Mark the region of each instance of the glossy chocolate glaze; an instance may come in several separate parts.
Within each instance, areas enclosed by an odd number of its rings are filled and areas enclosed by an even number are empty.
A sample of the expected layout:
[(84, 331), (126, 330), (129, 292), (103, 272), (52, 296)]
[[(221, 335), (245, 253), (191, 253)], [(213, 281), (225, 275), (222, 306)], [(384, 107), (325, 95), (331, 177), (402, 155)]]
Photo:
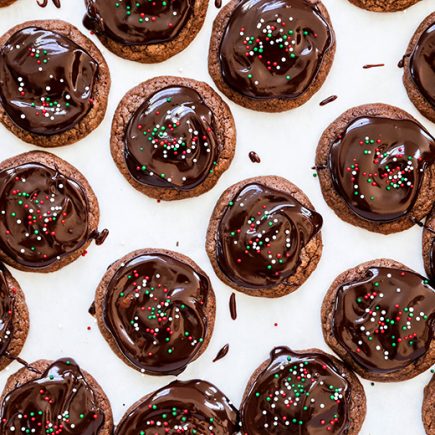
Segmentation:
[(10, 288), (6, 279), (6, 269), (0, 262), (0, 356), (3, 356), (7, 350), (12, 338), (13, 330), (13, 319), (15, 307), (15, 289)]
[(295, 99), (307, 90), (315, 78), (321, 66), (325, 53), (333, 46), (334, 36), (333, 31), (317, 6), (305, 0), (242, 0), (232, 13), (223, 36), (219, 52), (222, 75), (225, 82), (233, 89), (244, 96), (256, 99), (275, 98)]
[(108, 285), (103, 307), (103, 319), (108, 330), (112, 335), (120, 351), (133, 365), (143, 372), (157, 375), (180, 374), (199, 352), (207, 332), (207, 313), (205, 309), (211, 286), (207, 277), (195, 271), (187, 264), (169, 256), (158, 253), (151, 253), (137, 256), (119, 268)]
[(48, 136), (61, 133), (72, 128), (84, 118), (92, 107), (93, 89), (98, 73), (98, 63), (83, 49), (70, 39), (60, 33), (36, 27), (27, 27), (13, 34), (1, 49), (0, 54), (0, 100), (4, 109), (14, 123), (19, 127), (31, 133)]
[(232, 199), (223, 213), (216, 236), (216, 257), (220, 268), (231, 281), (246, 287), (259, 289), (275, 286), (283, 282), (293, 274), (300, 262), (301, 251), (322, 226), (322, 217), (318, 213), (303, 206), (290, 194), (267, 187), (257, 183), (251, 183), (242, 188)]
[(409, 65), (411, 76), (414, 82), (427, 101), (433, 106), (435, 106), (435, 23), (432, 23), (422, 34), (411, 55)]
[(331, 147), (328, 162), (334, 187), (353, 213), (363, 219), (380, 223), (393, 221), (401, 218), (411, 211), (418, 196), (425, 171), (435, 160), (435, 140), (422, 126), (411, 120), (395, 120), (387, 118), (366, 116), (355, 119), (349, 124), (344, 132), (340, 132)]
[(131, 175), (141, 184), (169, 189), (188, 191), (202, 183), (212, 172), (219, 156), (219, 145), (216, 133), (215, 119), (211, 110), (205, 103), (200, 95), (194, 89), (183, 86), (170, 86), (155, 93), (141, 105), (129, 122), (124, 140), (125, 146), (124, 154), (127, 166)]
[(104, 424), (104, 412), (99, 406), (96, 395), (85, 379), (80, 369), (73, 359), (58, 359), (40, 376), (26, 383), (19, 385), (5, 396), (1, 405), (0, 434), (22, 433), (88, 435), (97, 435)]
[(194, 434), (232, 435), (238, 433), (238, 412), (225, 395), (213, 385), (205, 381), (199, 380), (175, 381), (148, 396), (122, 418), (115, 431), (115, 435), (136, 435), (143, 432), (151, 435), (173, 435), (181, 433)]
[(155, 1), (141, 0), (85, 0), (87, 11), (83, 21), (86, 28), (124, 45), (144, 45), (168, 42), (176, 38), (192, 15), (194, 6), (194, 0), (159, 0)]
[(288, 434), (308, 435), (333, 434), (346, 434), (350, 425), (349, 416), (349, 409), (351, 397), (351, 384), (336, 366), (333, 360), (326, 355), (315, 352), (294, 352), (286, 347), (279, 347), (272, 350), (267, 366), (257, 375), (242, 404), (240, 409), (243, 433), (251, 435)]
[(44, 268), (81, 248), (89, 238), (88, 217), (89, 207), (85, 189), (75, 181), (61, 174), (58, 170), (39, 163), (26, 163), (21, 165), (0, 171), (0, 249), (15, 262), (30, 268)]
[(336, 339), (356, 363), (366, 371), (376, 373), (394, 373), (416, 362), (425, 355), (433, 338), (435, 327), (435, 291), (422, 276), (415, 273), (392, 268), (380, 267), (370, 267), (361, 279), (341, 285), (338, 290), (333, 313), (333, 333)]

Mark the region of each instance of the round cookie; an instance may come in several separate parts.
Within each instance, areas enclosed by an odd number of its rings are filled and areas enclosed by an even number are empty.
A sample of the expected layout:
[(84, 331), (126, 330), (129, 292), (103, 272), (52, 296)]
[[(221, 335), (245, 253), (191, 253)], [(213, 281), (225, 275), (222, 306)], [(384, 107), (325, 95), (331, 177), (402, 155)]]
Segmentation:
[(97, 289), (95, 297), (95, 315), (101, 332), (113, 351), (127, 364), (142, 373), (153, 375), (177, 375), (184, 371), (187, 365), (198, 358), (206, 349), (213, 333), (216, 309), (216, 302), (214, 292), (208, 277), (190, 258), (172, 251), (157, 249), (142, 249), (130, 253), (114, 263), (109, 267)]
[(359, 7), (370, 11), (379, 12), (391, 12), (400, 11), (412, 6), (421, 1), (422, 0), (349, 0), (350, 2)]
[(94, 238), (97, 244), (101, 244), (107, 234), (107, 229), (100, 234), (97, 229), (99, 221), (99, 208), (97, 199), (91, 187), (83, 175), (69, 163), (50, 153), (35, 151), (15, 156), (0, 163), (0, 260), (20, 270), (46, 273), (58, 270), (85, 254), (88, 246)]
[(418, 110), (427, 118), (435, 123), (435, 64), (433, 60), (435, 57), (435, 12), (427, 17), (419, 26), (413, 36), (408, 46), (407, 51), (403, 59), (404, 74), (403, 81), (409, 97)]
[(206, 381), (200, 380), (181, 381), (177, 380), (154, 392), (149, 394), (138, 401), (128, 409), (115, 429), (115, 435), (135, 435), (139, 433), (161, 434), (168, 433), (210, 434), (219, 435), (234, 435), (239, 433), (239, 418), (237, 410), (230, 401), (218, 388)]
[(135, 87), (126, 94), (118, 106), (112, 122), (111, 145), (112, 156), (121, 173), (133, 187), (150, 197), (163, 200), (174, 200), (197, 196), (211, 189), (217, 182), (222, 173), (228, 168), (234, 156), (236, 139), (236, 131), (234, 119), (228, 106), (207, 83), (185, 78), (162, 76), (147, 81)]
[(60, 432), (67, 434), (110, 435), (113, 429), (112, 413), (110, 403), (104, 392), (92, 376), (79, 368), (74, 360), (66, 358), (55, 361), (39, 360), (24, 368), (9, 377), (0, 399), (0, 434), (8, 434), (20, 431), (26, 433), (57, 433), (54, 428), (62, 426)]
[(431, 213), (427, 218), (424, 228), (423, 233), (423, 241), (422, 239), (424, 264), (425, 270), (429, 278), (435, 283), (435, 205)]
[(268, 435), (288, 433), (325, 433), (358, 435), (364, 420), (366, 412), (366, 399), (363, 387), (354, 373), (335, 357), (317, 349), (311, 349), (300, 351), (293, 351), (283, 346), (272, 350), (269, 359), (259, 366), (252, 375), (245, 390), (240, 409), (243, 433), (251, 435)]
[(327, 203), (341, 219), (351, 224), (377, 233), (388, 234), (408, 229), (428, 214), (432, 206), (435, 183), (435, 140), (411, 115), (401, 109), (383, 104), (372, 104), (355, 107), (345, 112), (339, 117), (324, 131), (316, 151), (316, 165), (323, 195)]
[(427, 435), (434, 435), (435, 433), (435, 380), (435, 375), (433, 375), (430, 381), (424, 390), (424, 395), (422, 409), (422, 416), (423, 422)]
[(192, 1), (180, 0), (157, 2), (141, 1), (133, 2), (126, 0), (85, 0), (87, 11), (83, 21), (86, 28), (95, 33), (105, 47), (120, 57), (134, 61), (145, 63), (161, 62), (184, 50), (191, 43), (203, 26), (208, 6), (208, 0), (196, 0)]
[(435, 290), (425, 278), (398, 262), (386, 259), (378, 259), (361, 264), (340, 274), (333, 282), (324, 299), (321, 311), (323, 334), (326, 342), (348, 365), (364, 378), (381, 382), (401, 381), (413, 378), (427, 369), (435, 363), (435, 340), (433, 340), (433, 323), (435, 319)]
[(12, 28), (0, 38), (0, 121), (14, 134), (24, 141), (43, 147), (53, 147), (71, 144), (85, 137), (101, 123), (105, 115), (110, 85), (110, 76), (109, 69), (101, 53), (96, 46), (71, 24), (58, 20), (28, 21)]
[(2, 327), (0, 331), (0, 370), (2, 370), (12, 362), (20, 353), (23, 347), (27, 337), (29, 328), (29, 316), (25, 296), (18, 283), (2, 263), (0, 263), (0, 322)]
[(323, 3), (317, 0), (231, 0), (220, 12), (214, 22), (210, 43), (208, 65), (210, 74), (218, 88), (229, 98), (240, 105), (253, 110), (268, 112), (279, 112), (295, 108), (307, 102), (321, 87), (331, 68), (335, 52), (335, 37), (328, 13)]
[(252, 296), (261, 296), (273, 298), (284, 296), (298, 289), (306, 280), (316, 267), (322, 253), (322, 239), (319, 231), (322, 225), (322, 217), (315, 210), (306, 195), (296, 186), (284, 178), (273, 176), (265, 176), (246, 179), (230, 187), (222, 194), (215, 207), (209, 223), (206, 242), (206, 249), (216, 274), (224, 283), (237, 290)]

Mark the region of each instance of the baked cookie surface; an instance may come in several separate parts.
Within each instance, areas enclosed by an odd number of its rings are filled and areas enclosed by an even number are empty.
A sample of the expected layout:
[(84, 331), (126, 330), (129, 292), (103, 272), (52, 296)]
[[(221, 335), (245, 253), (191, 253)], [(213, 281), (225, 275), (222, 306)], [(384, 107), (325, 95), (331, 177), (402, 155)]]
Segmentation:
[(2, 327), (0, 331), (0, 371), (7, 366), (20, 354), (28, 335), (29, 327), (29, 314), (24, 294), (20, 286), (11, 274), (1, 262), (0, 265), (0, 318)]
[(427, 218), (423, 232), (423, 254), (425, 270), (429, 278), (435, 283), (435, 206), (431, 213)]
[(435, 375), (433, 375), (430, 381), (424, 389), (424, 395), (422, 409), (422, 416), (423, 422), (427, 435), (435, 435)]
[(143, 431), (155, 435), (164, 435), (168, 433), (178, 433), (183, 432), (195, 434), (236, 435), (239, 431), (239, 419), (237, 410), (230, 401), (218, 388), (206, 381), (200, 380), (192, 380), (188, 381), (175, 381), (141, 399), (129, 408), (115, 429), (115, 435), (134, 435)]
[(398, 108), (383, 104), (370, 104), (356, 107), (348, 110), (339, 117), (324, 131), (316, 151), (316, 166), (323, 195), (327, 203), (342, 220), (370, 231), (387, 234), (405, 230), (424, 218), (432, 208), (433, 196), (432, 192), (435, 187), (435, 138), (408, 113)]
[(272, 350), (269, 359), (259, 366), (251, 377), (245, 390), (240, 409), (242, 432), (251, 435), (262, 435), (292, 433), (326, 433), (355, 435), (359, 433), (366, 415), (366, 400), (363, 387), (356, 376), (338, 359), (317, 349), (311, 349), (300, 351), (293, 351), (283, 346)]
[(327, 10), (321, 2), (312, 0), (245, 0), (241, 1), (233, 0), (225, 6), (214, 21), (209, 52), (209, 72), (218, 88), (229, 98), (238, 104), (257, 111), (276, 112), (288, 110), (302, 105), (320, 88), (329, 72), (333, 61), (335, 50), (335, 37)]
[(235, 289), (253, 296), (278, 297), (291, 293), (301, 286), (316, 267), (322, 253), (322, 242), (320, 232), (323, 221), (303, 192), (296, 186), (283, 178), (274, 176), (267, 176), (248, 179), (231, 186), (221, 195), (211, 217), (207, 233), (206, 250), (216, 273), (223, 282)]
[(404, 73), (403, 80), (409, 97), (418, 110), (427, 118), (435, 123), (435, 12), (427, 17), (419, 26), (413, 36), (410, 42), (403, 60)]
[(391, 12), (400, 11), (412, 6), (421, 1), (422, 0), (348, 0), (353, 4), (361, 8), (376, 12)]
[(49, 153), (36, 151), (18, 155), (0, 163), (0, 259), (10, 265), (20, 270), (38, 272), (53, 272), (72, 262), (84, 253), (93, 239), (98, 239), (99, 208), (97, 199), (87, 180), (78, 170), (62, 159)]
[(0, 399), (0, 434), (9, 434), (18, 431), (37, 434), (54, 433), (55, 428), (61, 427), (61, 433), (66, 434), (111, 435), (113, 427), (112, 413), (109, 401), (105, 394), (93, 377), (79, 367), (74, 360), (66, 358), (55, 361), (39, 360), (21, 369), (9, 377)]
[(102, 43), (111, 51), (121, 57), (134, 61), (145, 63), (161, 62), (184, 50), (193, 40), (202, 27), (204, 22), (208, 6), (208, 0), (176, 0), (159, 2), (122, 0), (118, 1), (96, 0), (84, 0), (87, 10), (84, 20), (84, 25), (90, 30), (95, 33)]
[(170, 251), (154, 249), (145, 249), (130, 253), (110, 266), (103, 278), (96, 292), (95, 305), (96, 316), (100, 330), (114, 352), (127, 364), (143, 373), (154, 375), (177, 375), (184, 371), (187, 365), (199, 357), (207, 347), (213, 331), (215, 316), (215, 296), (208, 277), (193, 261), (181, 254)]
[(112, 157), (122, 174), (133, 187), (151, 197), (163, 200), (177, 200), (199, 195), (211, 189), (231, 163), (235, 152), (236, 132), (234, 120), (227, 104), (205, 83), (186, 78), (163, 76), (146, 81), (128, 92), (118, 106), (112, 123), (111, 146)]
[(367, 379), (383, 382), (401, 381), (413, 378), (435, 363), (435, 343), (433, 335), (433, 324), (435, 317), (435, 290), (425, 278), (398, 262), (386, 259), (380, 259), (364, 263), (339, 275), (328, 290), (322, 305), (322, 325), (324, 337), (329, 346), (352, 368), (361, 376)]
[(86, 136), (99, 125), (105, 115), (110, 84), (110, 75), (108, 67), (100, 52), (95, 45), (70, 24), (59, 20), (28, 21), (12, 28), (0, 38), (0, 121), (13, 133), (24, 141), (44, 147), (62, 146), (76, 142)]

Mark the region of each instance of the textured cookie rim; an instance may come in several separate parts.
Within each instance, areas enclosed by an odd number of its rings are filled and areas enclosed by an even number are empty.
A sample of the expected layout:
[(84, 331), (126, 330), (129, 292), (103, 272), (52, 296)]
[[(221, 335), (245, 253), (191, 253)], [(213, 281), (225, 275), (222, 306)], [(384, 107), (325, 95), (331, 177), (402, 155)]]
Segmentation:
[[(216, 184), (221, 176), (229, 167), (234, 157), (236, 144), (236, 126), (230, 108), (208, 84), (193, 79), (170, 76), (160, 76), (146, 81), (138, 85), (127, 92), (118, 105), (112, 121), (110, 144), (112, 158), (122, 175), (135, 189), (152, 198), (169, 201), (184, 199), (200, 195), (212, 189)], [(125, 147), (124, 136), (130, 121), (142, 104), (155, 93), (170, 86), (184, 86), (195, 90), (201, 97), (213, 113), (217, 127), (216, 135), (220, 146), (217, 164), (213, 170), (213, 174), (209, 175), (203, 182), (194, 188), (186, 191), (173, 189), (161, 188), (140, 183), (131, 174), (126, 163), (124, 153)]]
[(349, 0), (352, 4), (358, 7), (369, 11), (376, 12), (395, 12), (402, 11), (418, 3), (421, 0), (414, 0), (402, 1), (404, 5), (396, 6), (392, 6), (394, 5), (384, 7), (373, 5), (375, 6), (370, 6), (366, 4), (366, 0)]
[[(334, 356), (316, 348), (308, 348), (310, 349), (299, 350), (295, 350), (297, 353), (309, 355), (315, 353), (325, 356), (331, 360), (339, 371), (344, 374), (352, 390), (351, 395), (350, 406), (348, 412), (350, 426), (347, 435), (357, 435), (360, 431), (365, 419), (366, 413), (366, 397), (364, 389), (360, 381), (350, 368), (349, 368), (340, 360)], [(270, 359), (268, 359), (256, 368), (250, 378), (244, 391), (240, 406), (240, 413), (242, 417), (242, 410), (252, 388), (270, 363)], [(243, 420), (242, 422), (242, 429), (243, 427)]]
[(253, 183), (257, 183), (273, 189), (281, 191), (292, 196), (305, 207), (310, 209), (316, 211), (309, 199), (301, 189), (286, 179), (278, 176), (260, 176), (243, 180), (227, 188), (221, 195), (216, 204), (212, 213), (207, 231), (206, 242), (206, 249), (209, 259), (218, 278), (227, 285), (232, 288), (248, 295), (258, 297), (278, 298), (289, 294), (295, 291), (302, 286), (316, 268), (322, 254), (323, 243), (322, 245), (321, 230), (307, 243), (300, 253), (300, 258), (301, 262), (297, 267), (294, 273), (285, 281), (279, 283), (272, 287), (255, 289), (237, 284), (228, 278), (219, 266), (216, 257), (216, 240), (220, 222), (225, 211), (228, 203), (235, 195), (247, 185)]
[(9, 364), (13, 362), (14, 358), (19, 356), (28, 336), (30, 319), (29, 321), (29, 313), (24, 293), (20, 285), (8, 269), (6, 267), (2, 270), (9, 291), (13, 293), (15, 297), (13, 303), (12, 332), (12, 337), (5, 351), (6, 355), (4, 354), (0, 356), (0, 370), (6, 368)]
[(325, 341), (332, 350), (350, 367), (359, 375), (363, 378), (368, 380), (380, 382), (396, 382), (408, 380), (417, 376), (432, 366), (435, 362), (435, 340), (432, 340), (429, 349), (424, 355), (400, 370), (389, 373), (378, 373), (366, 370), (350, 356), (349, 352), (343, 347), (333, 333), (333, 324), (334, 306), (339, 288), (344, 284), (357, 281), (364, 278), (367, 270), (371, 267), (383, 267), (394, 268), (418, 274), (418, 273), (401, 263), (394, 260), (381, 258), (362, 263), (355, 267), (347, 269), (336, 277), (326, 293), (321, 308), (321, 319), (323, 336)]
[(407, 48), (406, 53), (403, 59), (403, 65), (404, 71), (403, 78), (403, 82), (409, 98), (411, 101), (421, 114), (431, 121), (435, 123), (435, 106), (432, 105), (421, 92), (412, 77), (410, 69), (411, 57), (423, 33), (431, 26), (435, 23), (435, 12), (426, 17), (418, 27), (411, 39)]
[(45, 267), (31, 267), (20, 264), (0, 251), (0, 260), (13, 267), (19, 270), (27, 272), (47, 273), (54, 272), (73, 262), (85, 254), (88, 247), (92, 241), (91, 235), (98, 227), (100, 214), (98, 201), (93, 190), (84, 175), (77, 169), (69, 163), (53, 154), (45, 151), (31, 151), (6, 159), (0, 163), (0, 171), (29, 163), (40, 163), (52, 169), (59, 169), (60, 173), (78, 183), (82, 189), (88, 201), (88, 240), (78, 249), (66, 255), (62, 255), (60, 260), (56, 261)]
[(62, 133), (51, 135), (41, 135), (25, 130), (14, 123), (0, 103), (0, 122), (13, 134), (25, 142), (42, 147), (47, 148), (58, 147), (68, 145), (77, 142), (85, 137), (98, 127), (104, 118), (106, 112), (111, 82), (109, 68), (102, 54), (95, 44), (88, 38), (80, 32), (78, 28), (62, 20), (49, 19), (43, 20), (27, 21), (13, 27), (0, 37), (0, 47), (3, 47), (13, 34), (28, 27), (38, 27), (61, 34), (74, 42), (87, 52), (98, 64), (98, 73), (93, 88), (92, 97), (94, 101), (91, 108), (84, 118), (83, 118), (70, 129)]
[(311, 83), (303, 93), (294, 99), (290, 99), (283, 97), (276, 97), (256, 99), (246, 96), (229, 86), (223, 78), (219, 57), (221, 43), (233, 11), (238, 7), (240, 0), (232, 0), (225, 5), (216, 17), (213, 23), (208, 56), (208, 68), (209, 74), (220, 91), (235, 103), (243, 107), (257, 111), (268, 112), (281, 112), (296, 108), (306, 103), (321, 88), (329, 74), (334, 60), (336, 47), (336, 41), (335, 32), (328, 11), (322, 2), (318, 0), (305, 0), (315, 6), (317, 6), (323, 17), (328, 24), (331, 33), (332, 43), (324, 55), (319, 68)]
[(426, 130), (414, 117), (400, 108), (380, 103), (374, 103), (353, 107), (343, 113), (337, 118), (324, 130), (317, 146), (315, 164), (318, 169), (318, 177), (323, 197), (328, 205), (341, 220), (353, 225), (376, 233), (389, 234), (405, 230), (413, 226), (415, 222), (423, 219), (430, 211), (432, 204), (425, 196), (435, 189), (435, 165), (430, 166), (425, 171), (420, 189), (413, 207), (402, 217), (391, 222), (379, 223), (363, 219), (353, 212), (343, 198), (335, 189), (328, 164), (331, 147), (336, 139), (337, 133), (346, 129), (349, 124), (358, 118), (367, 116), (388, 118), (394, 120), (410, 120)]
[[(103, 337), (108, 344), (115, 355), (122, 360), (125, 364), (139, 372), (147, 375), (159, 377), (166, 376), (172, 376), (172, 373), (160, 373), (148, 371), (141, 368), (136, 365), (127, 358), (122, 351), (112, 333), (107, 327), (103, 319), (104, 302), (111, 279), (122, 266), (123, 263), (126, 263), (139, 256), (152, 254), (168, 256), (178, 261), (187, 265), (199, 274), (208, 278), (208, 276), (192, 259), (180, 253), (165, 249), (151, 248), (146, 248), (133, 251), (125, 255), (110, 265), (100, 281), (96, 290), (94, 302), (95, 306), (95, 316), (100, 331)], [(213, 334), (215, 324), (216, 310), (216, 299), (213, 287), (209, 278), (209, 293), (204, 310), (207, 320), (206, 326), (207, 330), (204, 340), (196, 355), (192, 358), (183, 370), (183, 371), (206, 351)]]

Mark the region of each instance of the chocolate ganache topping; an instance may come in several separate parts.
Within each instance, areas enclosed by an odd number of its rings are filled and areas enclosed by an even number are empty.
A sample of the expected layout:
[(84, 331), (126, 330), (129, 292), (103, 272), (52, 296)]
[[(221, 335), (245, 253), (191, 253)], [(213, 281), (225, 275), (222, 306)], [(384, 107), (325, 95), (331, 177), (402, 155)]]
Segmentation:
[(39, 163), (26, 163), (21, 165), (0, 171), (0, 250), (14, 261), (24, 266), (34, 268), (42, 268), (50, 265), (83, 246), (88, 239), (88, 201), (84, 189), (75, 181), (63, 175), (56, 169), (51, 168)]
[(98, 64), (88, 53), (74, 42), (65, 36), (56, 32), (36, 27), (27, 27), (13, 34), (0, 51), (0, 98), (3, 108), (15, 124), (21, 128), (32, 133), (48, 136), (61, 133), (72, 128), (84, 118), (92, 107), (92, 99), (94, 83), (98, 72)]
[(15, 305), (15, 295), (14, 293), (15, 289), (9, 287), (6, 277), (7, 272), (3, 264), (0, 263), (0, 356), (4, 355), (7, 350), (12, 338), (13, 330), (13, 320)]
[(189, 265), (174, 258), (158, 253), (150, 253), (136, 257), (121, 266), (110, 281), (104, 302), (103, 317), (105, 324), (123, 355), (136, 367), (143, 372), (159, 375), (180, 374), (199, 352), (207, 332), (207, 320), (206, 305), (211, 286), (208, 278), (192, 269)]
[(83, 21), (86, 28), (124, 45), (142, 45), (164, 43), (175, 39), (193, 14), (194, 0), (159, 0), (155, 1), (145, 0), (86, 0), (87, 12)]
[(263, 288), (272, 287), (283, 282), (293, 274), (300, 262), (301, 251), (320, 229), (322, 225), (322, 218), (320, 214), (303, 206), (291, 195), (285, 192), (276, 190), (257, 183), (247, 185), (240, 190), (230, 202), (224, 212), (218, 227), (216, 246), (216, 254), (219, 267), (231, 281), (243, 286), (253, 288)]
[(411, 211), (418, 196), (425, 170), (435, 161), (435, 140), (422, 126), (411, 120), (405, 119), (400, 120), (378, 117), (362, 117), (356, 119), (349, 124), (344, 132), (338, 135), (330, 150), (328, 165), (331, 172), (334, 188), (356, 215), (363, 219), (382, 223), (397, 220)]
[(290, 99), (295, 99), (307, 90), (315, 78), (321, 66), (325, 54), (333, 44), (334, 38), (333, 30), (317, 6), (306, 0), (242, 0), (232, 13), (224, 33), (220, 48), (220, 62), (223, 79), (230, 87), (245, 96), (257, 99), (276, 97)]
[(411, 55), (409, 65), (412, 79), (420, 91), (429, 103), (433, 106), (435, 106), (435, 23), (432, 23), (422, 34)]
[(353, 360), (368, 372), (379, 373), (394, 373), (414, 363), (426, 353), (434, 336), (435, 324), (435, 292), (426, 279), (416, 273), (387, 267), (370, 267), (362, 279), (339, 286), (334, 308), (333, 319), (333, 334)]
[(273, 434), (280, 435), (293, 433), (301, 435), (324, 434), (328, 433), (337, 434), (346, 434), (350, 424), (349, 419), (349, 404), (351, 397), (351, 384), (339, 370), (332, 359), (326, 355), (316, 352), (294, 352), (286, 347), (279, 347), (272, 350), (267, 366), (256, 378), (240, 408), (243, 433), (251, 435), (266, 435)]
[(147, 185), (169, 189), (190, 190), (201, 184), (212, 171), (219, 155), (219, 148), (214, 115), (202, 98), (194, 89), (182, 86), (170, 86), (155, 93), (141, 105), (129, 122), (124, 140), (125, 146), (125, 160), (130, 173), (139, 183)]
[(28, 382), (18, 386), (5, 396), (1, 405), (0, 414), (0, 434), (22, 433), (45, 434), (98, 435), (104, 423), (104, 414), (98, 405), (95, 393), (85, 379), (80, 369), (73, 359), (61, 359), (51, 364), (45, 372), (38, 377)]
[(115, 431), (115, 435), (135, 435), (139, 434), (166, 435), (173, 435), (181, 433), (195, 434), (232, 435), (238, 433), (239, 427), (238, 412), (226, 396), (212, 384), (201, 380), (192, 380), (190, 381), (175, 381), (153, 393), (122, 418)]

